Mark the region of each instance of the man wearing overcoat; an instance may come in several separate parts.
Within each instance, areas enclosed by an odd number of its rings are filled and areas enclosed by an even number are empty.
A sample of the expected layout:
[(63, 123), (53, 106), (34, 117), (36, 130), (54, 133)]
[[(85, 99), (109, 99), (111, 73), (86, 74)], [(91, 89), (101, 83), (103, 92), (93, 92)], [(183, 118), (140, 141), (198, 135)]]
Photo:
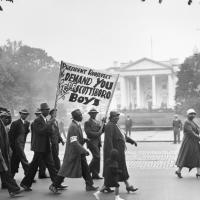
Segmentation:
[(8, 135), (6, 130), (6, 126), (8, 126), (11, 122), (11, 116), (9, 111), (5, 108), (0, 108), (0, 174), (2, 183), (4, 186), (4, 188), (7, 188), (9, 193), (10, 197), (14, 197), (15, 196), (21, 192), (20, 188), (12, 177), (10, 171), (10, 158), (11, 152)]
[(9, 136), (13, 153), (11, 159), (11, 172), (13, 176), (13, 178), (18, 171), (20, 161), (24, 170), (24, 174), (26, 175), (28, 171), (29, 165), (29, 164), (24, 151), (27, 135), (30, 131), (29, 127), (31, 123), (26, 120), (29, 114), (27, 110), (25, 109), (24, 109), (19, 112), (20, 116), (21, 117), (17, 120), (12, 122), (9, 132)]
[(101, 179), (103, 178), (99, 176), (100, 168), (100, 154), (101, 140), (101, 136), (103, 132), (102, 128), (103, 124), (96, 120), (96, 117), (98, 113), (96, 109), (92, 108), (88, 113), (90, 116), (89, 120), (85, 122), (84, 127), (84, 129), (88, 139), (87, 146), (90, 151), (91, 151), (92, 155), (92, 159), (89, 165), (91, 175), (92, 174), (92, 179)]
[[(120, 169), (122, 173), (120, 173), (118, 182), (123, 182), (125, 183), (127, 192), (131, 192), (130, 191), (134, 192), (138, 189), (131, 186), (128, 180), (129, 179), (129, 175), (126, 163), (126, 157), (125, 153), (126, 147), (126, 142), (134, 145), (137, 146), (137, 143), (133, 140), (127, 136), (123, 132), (120, 128), (117, 123), (118, 122), (120, 113), (119, 113), (116, 111), (111, 111), (110, 113), (109, 122), (106, 124), (105, 129), (104, 148), (104, 167), (103, 174), (105, 177), (106, 166), (107, 168), (106, 163), (107, 159), (109, 159), (110, 152), (114, 149), (118, 150), (119, 154), (118, 162), (119, 164), (119, 169)], [(102, 191), (106, 189), (104, 188), (102, 188)]]
[(81, 128), (80, 123), (82, 120), (82, 115), (81, 110), (77, 109), (71, 112), (72, 116), (73, 119), (69, 127), (68, 132), (66, 146), (64, 157), (62, 165), (54, 182), (50, 185), (49, 189), (54, 193), (57, 193), (58, 189), (58, 185), (62, 183), (63, 182), (65, 177), (74, 178), (78, 178), (83, 177), (85, 181), (86, 187), (86, 191), (92, 191), (97, 189), (97, 187), (94, 187), (92, 178), (90, 174), (89, 167), (87, 163), (86, 156), (89, 155), (88, 151), (83, 147), (85, 140), (83, 137), (82, 129)]

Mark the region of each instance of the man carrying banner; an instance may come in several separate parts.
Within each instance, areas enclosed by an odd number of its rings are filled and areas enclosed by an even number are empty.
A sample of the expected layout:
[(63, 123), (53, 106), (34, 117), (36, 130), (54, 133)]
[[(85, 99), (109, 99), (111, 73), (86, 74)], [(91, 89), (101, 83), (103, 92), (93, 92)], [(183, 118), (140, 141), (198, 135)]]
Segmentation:
[[(97, 114), (98, 114), (97, 110), (93, 108), (88, 113), (90, 116), (89, 120), (85, 122), (84, 127), (84, 129), (88, 139), (87, 146), (88, 148), (91, 152), (93, 157), (89, 165), (91, 175), (92, 174), (92, 179), (103, 179), (103, 178), (99, 176), (100, 168), (100, 154), (101, 140), (101, 136), (103, 132), (102, 126), (104, 126), (104, 124), (102, 124), (98, 121), (96, 119)], [(103, 123), (105, 120), (104, 118)]]
[(73, 119), (69, 127), (68, 132), (66, 146), (63, 162), (57, 176), (49, 188), (53, 193), (58, 193), (58, 186), (63, 182), (65, 177), (72, 178), (78, 178), (83, 177), (85, 181), (86, 187), (86, 191), (93, 191), (97, 190), (98, 187), (94, 187), (92, 178), (90, 174), (89, 167), (87, 163), (86, 156), (90, 155), (89, 154), (89, 153), (83, 146), (85, 142), (80, 124), (83, 118), (80, 109), (75, 109), (77, 110), (72, 111), (72, 119)]

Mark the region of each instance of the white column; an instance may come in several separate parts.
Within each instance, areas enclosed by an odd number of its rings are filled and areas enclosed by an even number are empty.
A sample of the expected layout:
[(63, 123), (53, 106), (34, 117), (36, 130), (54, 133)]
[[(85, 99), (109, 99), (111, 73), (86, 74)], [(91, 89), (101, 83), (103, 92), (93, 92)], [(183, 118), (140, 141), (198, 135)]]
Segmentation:
[(156, 82), (155, 75), (152, 75), (152, 108), (156, 108)]
[(173, 108), (174, 95), (173, 94), (173, 83), (172, 76), (170, 73), (168, 76), (168, 108)]
[(129, 96), (130, 92), (129, 87), (129, 79), (126, 79), (126, 106), (128, 110), (129, 106)]
[(120, 77), (120, 85), (121, 99), (121, 109), (122, 109), (126, 108), (127, 94), (126, 82), (125, 77)]
[(140, 108), (140, 104), (141, 106), (140, 101), (140, 78), (138, 75), (136, 78), (136, 98), (137, 108)]

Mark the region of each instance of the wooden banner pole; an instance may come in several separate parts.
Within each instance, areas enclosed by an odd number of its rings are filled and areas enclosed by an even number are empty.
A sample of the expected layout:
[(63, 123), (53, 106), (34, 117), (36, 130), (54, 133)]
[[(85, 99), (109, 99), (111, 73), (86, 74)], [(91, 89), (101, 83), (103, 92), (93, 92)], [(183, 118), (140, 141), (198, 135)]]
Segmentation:
[(56, 95), (54, 108), (56, 111), (57, 105), (57, 103), (59, 91), (59, 84), (61, 75), (62, 61), (61, 61), (59, 74), (58, 78), (57, 87)]

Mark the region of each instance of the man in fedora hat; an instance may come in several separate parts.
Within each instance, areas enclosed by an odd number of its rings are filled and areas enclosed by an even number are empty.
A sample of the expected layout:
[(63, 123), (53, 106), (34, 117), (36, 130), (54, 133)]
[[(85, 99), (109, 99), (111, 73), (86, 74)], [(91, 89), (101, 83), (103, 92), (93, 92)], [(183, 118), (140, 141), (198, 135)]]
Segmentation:
[(13, 178), (18, 171), (20, 161), (24, 170), (24, 174), (27, 174), (29, 166), (29, 164), (25, 154), (24, 149), (27, 135), (30, 131), (29, 127), (31, 123), (26, 120), (29, 114), (29, 112), (25, 109), (21, 109), (23, 110), (19, 111), (20, 117), (18, 120), (12, 122), (9, 132), (10, 142), (11, 142), (11, 146), (13, 153), (11, 159), (11, 172), (13, 176)]
[[(92, 159), (89, 165), (91, 175), (92, 174), (92, 179), (101, 179), (103, 178), (99, 176), (100, 168), (100, 154), (101, 140), (101, 136), (103, 132), (103, 130), (101, 127), (105, 124), (103, 124), (99, 121), (96, 120), (96, 115), (97, 117), (98, 112), (96, 109), (92, 108), (88, 113), (90, 116), (89, 120), (85, 122), (84, 127), (84, 129), (88, 139), (87, 146), (90, 151), (91, 151), (92, 155)], [(105, 121), (104, 119), (103, 123)]]
[[(46, 174), (46, 168), (45, 164), (43, 160), (40, 160), (39, 165), (39, 169), (38, 178), (40, 179), (49, 178)], [(33, 150), (33, 145), (35, 141), (35, 137), (33, 125), (34, 121), (31, 123), (31, 150)], [(39, 108), (38, 107), (35, 113), (36, 118), (38, 118), (41, 114), (41, 112)]]
[(25, 176), (21, 182), (20, 186), (24, 188), (27, 191), (32, 191), (31, 187), (35, 176), (36, 175), (40, 160), (44, 160), (44, 162), (49, 172), (51, 180), (53, 181), (56, 177), (57, 171), (54, 164), (51, 152), (50, 137), (51, 131), (51, 127), (55, 120), (54, 118), (48, 121), (47, 117), (49, 114), (50, 109), (47, 103), (42, 103), (40, 106), (41, 115), (33, 121), (33, 130), (35, 137), (34, 141), (32, 145), (32, 150), (34, 151), (34, 155), (29, 167), (28, 173)]

